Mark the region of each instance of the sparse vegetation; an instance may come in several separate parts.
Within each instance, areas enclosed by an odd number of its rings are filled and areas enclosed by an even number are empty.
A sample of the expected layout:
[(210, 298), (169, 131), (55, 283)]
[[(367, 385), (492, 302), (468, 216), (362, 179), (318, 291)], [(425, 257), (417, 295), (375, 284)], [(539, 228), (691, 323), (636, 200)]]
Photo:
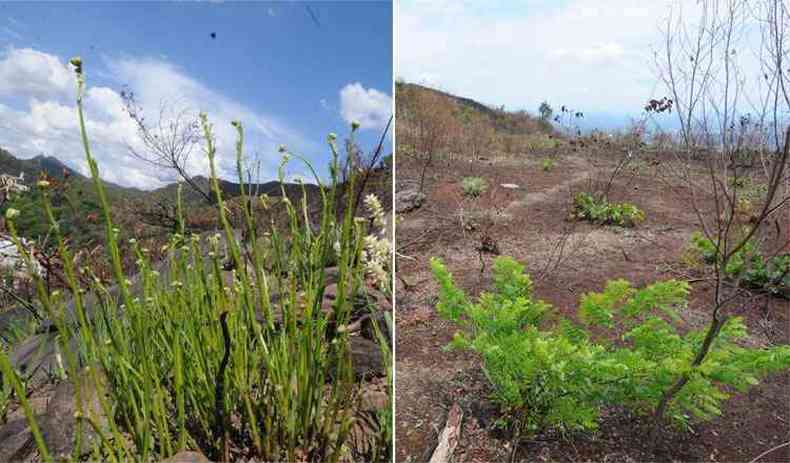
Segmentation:
[[(646, 104), (635, 103), (638, 116), (620, 127), (582, 132), (582, 112), (566, 105), (536, 108), (539, 125), (550, 114), (557, 131), (511, 131), (505, 122), (512, 113), (439, 92), (454, 104), (493, 116), (496, 142), (482, 159), (451, 145), (425, 185), (425, 207), (406, 212), (398, 233), (402, 290), (397, 305), (407, 313), (398, 329), (400, 349), (399, 434), (409, 436), (398, 457), (418, 460), (423, 450), (436, 444), (436, 435), (419, 429), (456, 405), (477, 420), (465, 428), (458, 445), (465, 456), (491, 461), (554, 461), (781, 461), (788, 453), (787, 437), (772, 431), (786, 428), (790, 360), (787, 300), (780, 296), (787, 293), (790, 140), (787, 60), (788, 8), (777, 1), (755, 2), (704, 0), (671, 8), (661, 28), (665, 40), (653, 56), (664, 96), (645, 95)], [(459, 178), (481, 176), (494, 185), (513, 185), (473, 199), (457, 197)], [(416, 167), (398, 151), (399, 178), (406, 184), (415, 177)], [(432, 348), (452, 337), (457, 352), (437, 358)], [(476, 226), (475, 211), (499, 214), (484, 226)], [(495, 257), (500, 252), (528, 262), (531, 279), (515, 260)], [(553, 171), (544, 158), (561, 163), (562, 174)], [(424, 371), (437, 371), (435, 382), (424, 379)], [(436, 284), (422, 285), (430, 268)], [(559, 228), (576, 226), (565, 240)], [(585, 108), (596, 118), (604, 108)], [(696, 231), (686, 253), (682, 244)], [(615, 226), (587, 227), (582, 221)]]
[[(723, 270), (727, 278), (751, 289), (790, 298), (790, 254), (781, 254), (770, 256), (763, 255), (752, 240), (747, 243), (730, 258)], [(706, 265), (717, 265), (716, 260), (720, 255), (714, 242), (698, 231), (691, 236), (690, 251), (698, 256)], [(718, 265), (723, 265), (720, 261)]]
[(634, 227), (645, 220), (645, 215), (643, 211), (634, 205), (626, 202), (620, 203), (611, 203), (603, 197), (584, 192), (575, 194), (573, 208), (573, 213), (576, 218), (586, 220), (596, 224), (609, 225), (615, 225), (623, 227)]
[(554, 159), (548, 158), (544, 158), (541, 162), (542, 170), (545, 172), (550, 172), (553, 167), (555, 162)]
[(488, 189), (488, 185), (485, 179), (478, 177), (464, 177), (461, 182), (462, 189), (465, 196), (474, 198), (478, 197)]

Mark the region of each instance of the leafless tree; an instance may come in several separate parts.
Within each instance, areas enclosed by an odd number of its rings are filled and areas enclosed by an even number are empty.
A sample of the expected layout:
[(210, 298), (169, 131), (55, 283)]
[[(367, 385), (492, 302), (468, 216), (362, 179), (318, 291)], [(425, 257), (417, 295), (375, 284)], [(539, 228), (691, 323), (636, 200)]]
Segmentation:
[[(671, 167), (690, 206), (704, 235), (715, 247), (713, 262), (713, 291), (706, 334), (691, 363), (690, 371), (702, 364), (725, 324), (736, 313), (738, 296), (742, 293), (740, 277), (726, 274), (726, 269), (735, 256), (750, 249), (760, 249), (768, 240), (768, 232), (775, 224), (779, 245), (773, 249), (786, 248), (787, 243), (782, 244), (780, 224), (788, 222), (780, 216), (787, 214), (790, 197), (787, 173), (790, 131), (785, 118), (790, 100), (783, 89), (787, 77), (782, 69), (785, 53), (784, 36), (788, 23), (788, 11), (779, 0), (767, 0), (757, 8), (742, 0), (700, 0), (691, 12), (681, 10), (679, 2), (672, 10), (663, 29), (664, 49), (656, 54), (658, 74), (674, 100), (683, 150), (677, 152)], [(771, 137), (773, 149), (765, 157), (760, 182), (766, 186), (752, 212), (745, 217), (738, 204), (741, 198), (740, 179), (757, 174), (739, 162), (741, 156), (754, 154), (746, 149), (756, 132), (758, 146), (766, 147)], [(655, 443), (668, 407), (689, 381), (689, 373), (683, 373), (666, 389), (655, 410), (655, 424), (651, 434)], [(748, 132), (745, 121), (750, 102), (743, 96), (747, 93), (752, 94), (751, 108), (765, 108), (757, 113), (761, 125), (774, 128), (770, 131)], [(756, 76), (748, 62), (749, 52), (761, 58), (760, 74)], [(755, 50), (755, 41), (748, 33), (755, 25), (762, 31), (762, 43)], [(764, 83), (759, 85), (749, 77), (760, 79)], [(750, 263), (749, 255), (743, 260)]]
[(419, 185), (419, 191), (423, 190), (427, 171), (432, 165), (438, 151), (446, 151), (450, 143), (459, 131), (459, 125), (455, 117), (456, 105), (445, 97), (433, 90), (416, 87), (411, 87), (406, 84), (400, 84), (396, 91), (400, 93), (398, 97), (398, 121), (396, 125), (399, 153), (419, 159), (422, 163)]
[(208, 203), (213, 203), (212, 197), (207, 190), (197, 184), (189, 173), (187, 167), (188, 160), (195, 147), (199, 146), (201, 134), (197, 114), (185, 107), (179, 107), (175, 102), (161, 101), (157, 118), (154, 122), (146, 119), (133, 91), (123, 90), (121, 95), (127, 112), (136, 125), (138, 136), (142, 143), (143, 149), (138, 149), (131, 143), (127, 143), (128, 150), (132, 156), (157, 168), (171, 170), (193, 190)]

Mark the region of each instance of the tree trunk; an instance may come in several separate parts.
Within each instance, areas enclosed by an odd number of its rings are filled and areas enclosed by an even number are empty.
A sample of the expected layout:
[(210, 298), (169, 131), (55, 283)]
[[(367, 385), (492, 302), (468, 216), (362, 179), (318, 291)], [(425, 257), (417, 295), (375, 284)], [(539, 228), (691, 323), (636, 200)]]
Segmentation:
[[(671, 401), (682, 388), (688, 383), (689, 379), (688, 374), (683, 374), (663, 395), (658, 405), (654, 414), (654, 423), (650, 435), (650, 439), (656, 446), (658, 442), (658, 435), (664, 420), (664, 415)], [(713, 343), (718, 336), (722, 327), (728, 318), (723, 316), (721, 319), (714, 315), (702, 345), (691, 365), (692, 368), (698, 366), (703, 362), (709, 351)]]

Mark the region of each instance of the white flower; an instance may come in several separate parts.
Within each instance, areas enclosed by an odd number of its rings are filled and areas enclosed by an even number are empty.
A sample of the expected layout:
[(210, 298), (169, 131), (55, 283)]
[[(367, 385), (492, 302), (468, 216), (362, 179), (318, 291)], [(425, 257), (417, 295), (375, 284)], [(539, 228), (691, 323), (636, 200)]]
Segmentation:
[(19, 210), (12, 208), (10, 208), (6, 210), (5, 217), (10, 220), (12, 220), (18, 216), (19, 216), (20, 212)]
[(359, 129), (360, 125), (359, 121), (355, 120), (354, 119), (351, 123), (352, 131)]
[(365, 205), (372, 217), (375, 225), (383, 229), (385, 226), (385, 213), (383, 207), (380, 202), (377, 196), (373, 194), (370, 194), (365, 197), (364, 202)]
[(378, 237), (374, 235), (369, 235), (364, 238), (364, 250), (362, 253), (362, 258), (365, 268), (366, 274), (370, 276), (376, 284), (383, 288), (388, 287), (390, 280), (388, 271), (391, 259), (391, 246), (389, 241)]
[(37, 186), (42, 189), (48, 188), (50, 186), (50, 182), (46, 180), (40, 180), (37, 182)]

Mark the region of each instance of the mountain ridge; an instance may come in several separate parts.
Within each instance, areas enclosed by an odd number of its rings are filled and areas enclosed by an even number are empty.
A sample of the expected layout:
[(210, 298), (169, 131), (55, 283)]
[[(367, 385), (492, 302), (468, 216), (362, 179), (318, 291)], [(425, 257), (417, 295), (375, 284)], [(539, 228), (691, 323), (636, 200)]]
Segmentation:
[[(89, 183), (90, 179), (67, 165), (55, 156), (41, 154), (29, 159), (22, 159), (15, 156), (7, 149), (0, 147), (0, 173), (18, 177), (20, 173), (24, 174), (24, 182), (29, 185), (35, 181), (43, 171), (47, 176), (60, 180), (67, 177), (80, 183)], [(177, 185), (176, 181), (152, 190), (144, 190), (132, 187), (126, 187), (102, 179), (112, 196), (123, 196), (141, 199), (148, 198), (159, 200), (169, 198), (175, 201)], [(245, 191), (272, 196), (281, 196), (281, 182), (276, 180), (254, 184), (245, 184)], [(227, 180), (219, 179), (220, 187), (224, 197), (229, 198), (237, 197), (242, 193), (240, 184)], [(196, 201), (203, 201), (203, 197), (199, 193), (192, 191), (188, 186), (183, 189), (185, 203), (190, 204)], [(288, 195), (301, 194), (302, 184), (285, 182), (282, 184)], [(205, 191), (210, 192), (210, 186), (209, 179), (204, 176), (196, 176), (191, 179)], [(311, 193), (319, 187), (309, 183), (304, 185)]]

